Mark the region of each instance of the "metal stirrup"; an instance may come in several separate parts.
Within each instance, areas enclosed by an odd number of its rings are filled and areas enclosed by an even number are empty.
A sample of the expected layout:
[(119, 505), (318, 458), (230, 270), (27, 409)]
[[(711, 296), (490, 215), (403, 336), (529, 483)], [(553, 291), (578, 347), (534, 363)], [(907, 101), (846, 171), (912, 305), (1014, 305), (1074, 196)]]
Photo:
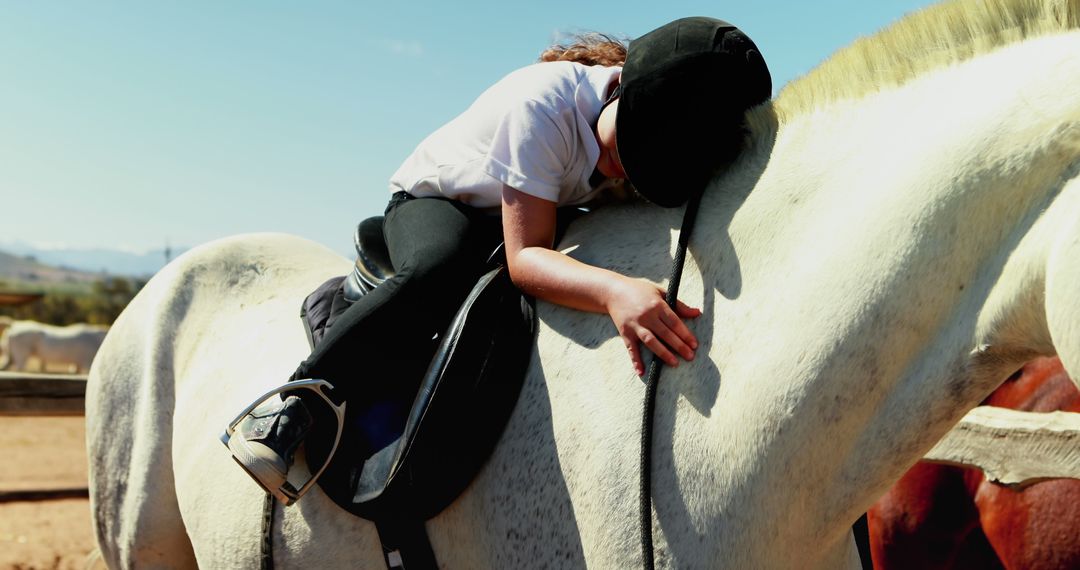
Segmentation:
[(310, 390), (323, 399), (335, 414), (337, 425), (336, 433), (332, 447), (322, 466), (298, 489), (286, 480), (280, 490), (287, 500), (283, 502), (287, 506), (294, 503), (307, 493), (328, 466), (336, 451), (343, 431), (346, 402), (337, 405), (324, 393), (324, 389), (332, 390), (333, 386), (325, 380), (319, 379), (308, 379), (289, 382), (267, 392), (258, 398), (226, 426), (225, 435), (230, 439), (233, 435), (237, 425), (257, 407), (270, 398), (279, 394), (303, 389)]

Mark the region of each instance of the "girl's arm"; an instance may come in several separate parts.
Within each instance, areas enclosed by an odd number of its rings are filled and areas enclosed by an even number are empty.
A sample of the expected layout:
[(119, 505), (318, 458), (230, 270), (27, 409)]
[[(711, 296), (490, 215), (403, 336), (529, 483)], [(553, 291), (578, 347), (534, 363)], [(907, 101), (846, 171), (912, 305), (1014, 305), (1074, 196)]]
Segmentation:
[(641, 342), (671, 367), (678, 366), (678, 361), (671, 348), (688, 361), (693, 359), (697, 340), (681, 319), (700, 316), (701, 311), (678, 302), (675, 312), (665, 303), (663, 291), (652, 283), (583, 263), (552, 249), (555, 228), (556, 204), (504, 185), (502, 211), (506, 255), (511, 278), (518, 287), (537, 298), (579, 310), (609, 314), (630, 354), (637, 375), (645, 374), (639, 346)]

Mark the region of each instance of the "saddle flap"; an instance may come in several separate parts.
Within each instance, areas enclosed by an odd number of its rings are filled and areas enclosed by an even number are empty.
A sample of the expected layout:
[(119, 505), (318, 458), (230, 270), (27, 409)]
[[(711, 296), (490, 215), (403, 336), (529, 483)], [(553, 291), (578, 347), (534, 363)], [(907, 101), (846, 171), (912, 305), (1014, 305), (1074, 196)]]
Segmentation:
[[(489, 457), (516, 403), (531, 352), (534, 327), (532, 308), (511, 282), (505, 268), (499, 267), (484, 275), (461, 306), (422, 379), (419, 390), (410, 393), (410, 400), (400, 400), (400, 393), (349, 411), (356, 415), (345, 423), (366, 430), (379, 425), (384, 434), (376, 438), (370, 433), (352, 436), (376, 445), (369, 448), (343, 448), (318, 484), (337, 505), (358, 516), (376, 521), (381, 514), (407, 512), (428, 519), (447, 507), (465, 488)], [(318, 451), (308, 447), (308, 461), (321, 461)]]
[[(497, 343), (491, 335), (493, 320), (500, 318), (499, 312), (507, 309), (501, 301), (507, 289), (499, 289), (498, 284), (492, 285), (495, 280), (506, 277), (504, 268), (499, 267), (482, 276), (459, 310), (444, 336), (428, 369), (412, 407), (402, 435), (391, 445), (376, 453), (365, 462), (354, 497), (354, 502), (365, 502), (379, 497), (408, 462), (409, 455), (437, 398), (452, 405), (454, 400), (477, 396), (469, 393), (475, 385), (456, 375), (477, 376), (471, 379), (476, 382)], [(431, 414), (430, 423), (440, 422), (439, 414)], [(459, 411), (452, 411), (460, 422)], [(472, 442), (460, 442), (466, 446)]]

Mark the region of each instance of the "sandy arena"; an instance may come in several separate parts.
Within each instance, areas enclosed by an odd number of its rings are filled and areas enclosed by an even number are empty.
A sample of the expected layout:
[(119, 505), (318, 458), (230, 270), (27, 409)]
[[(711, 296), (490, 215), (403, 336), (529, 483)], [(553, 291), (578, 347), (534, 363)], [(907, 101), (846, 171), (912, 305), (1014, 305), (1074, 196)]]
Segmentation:
[[(0, 569), (36, 570), (45, 569), (81, 570), (87, 567), (88, 558), (96, 548), (91, 527), (88, 499), (83, 498), (53, 500), (0, 502)], [(0, 416), (0, 465), (0, 493), (11, 491), (83, 488), (87, 486), (84, 417), (10, 417)]]

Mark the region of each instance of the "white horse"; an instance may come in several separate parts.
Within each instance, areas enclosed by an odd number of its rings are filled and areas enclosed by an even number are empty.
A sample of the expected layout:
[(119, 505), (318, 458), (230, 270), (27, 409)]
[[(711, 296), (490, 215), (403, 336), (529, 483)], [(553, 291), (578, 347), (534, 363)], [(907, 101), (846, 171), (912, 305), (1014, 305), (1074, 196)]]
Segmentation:
[[(696, 360), (665, 372), (659, 389), (653, 452), (653, 533), (659, 567), (796, 568), (858, 567), (850, 525), (879, 495), (1010, 372), (1035, 355), (1058, 354), (1074, 378), (1080, 377), (1080, 39), (1077, 0), (981, 0), (932, 8), (848, 49), (753, 113), (749, 149), (708, 189), (691, 244), (681, 297), (706, 311), (692, 326), (702, 345)], [(92, 505), (99, 543), (110, 566), (236, 568), (257, 566), (263, 492), (235, 465), (217, 439), (222, 426), (255, 395), (283, 381), (308, 351), (297, 313), (302, 298), (328, 276), (346, 273), (350, 262), (313, 243), (282, 235), (249, 235), (213, 243), (187, 253), (156, 276), (117, 320), (92, 370), (86, 398)], [(489, 463), (461, 497), (426, 525), (436, 556), (444, 568), (628, 568), (642, 565), (637, 512), (637, 452), (643, 382), (633, 374), (621, 342), (607, 318), (540, 303), (537, 350), (514, 413)], [(603, 209), (573, 227), (561, 246), (582, 260), (657, 282), (665, 278), (681, 213), (633, 204)], [(383, 568), (375, 527), (340, 510), (317, 489), (294, 506), (279, 510), (273, 532), (275, 564), (291, 568)]]
[(81, 323), (64, 326), (56, 326), (28, 320), (14, 320), (0, 336), (0, 369), (26, 370), (28, 362), (34, 358), (38, 359), (43, 372), (48, 367), (64, 366), (76, 373), (85, 373), (89, 370), (94, 357), (107, 333), (109, 327)]
[(6, 331), (11, 326), (14, 321), (11, 317), (0, 315), (0, 370), (3, 370), (10, 365), (10, 360), (3, 345)]

